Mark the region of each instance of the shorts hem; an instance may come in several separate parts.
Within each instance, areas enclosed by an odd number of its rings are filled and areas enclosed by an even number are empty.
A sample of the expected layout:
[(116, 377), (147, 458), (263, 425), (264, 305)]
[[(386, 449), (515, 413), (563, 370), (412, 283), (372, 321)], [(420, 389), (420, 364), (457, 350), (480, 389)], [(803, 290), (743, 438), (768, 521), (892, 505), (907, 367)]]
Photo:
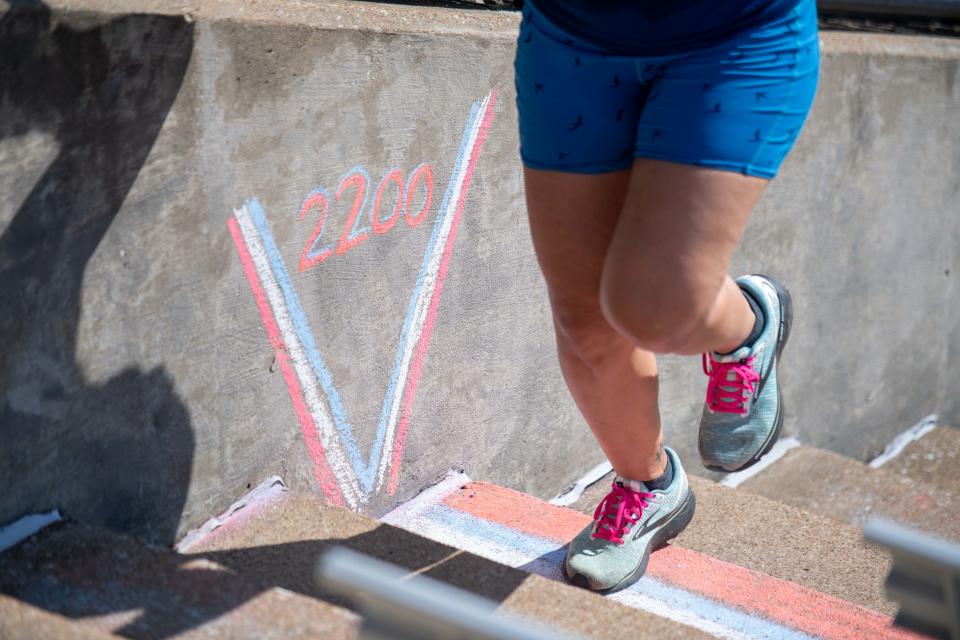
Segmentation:
[(589, 163), (565, 165), (559, 165), (534, 161), (528, 159), (521, 156), (522, 163), (525, 167), (533, 169), (582, 174), (598, 174), (611, 173), (628, 169), (632, 166), (632, 160), (625, 163), (615, 164)]
[(752, 164), (739, 162), (708, 160), (696, 160), (663, 154), (641, 152), (634, 155), (636, 159), (641, 158), (666, 161), (679, 164), (702, 167), (753, 176), (769, 180), (776, 176), (778, 170), (763, 167), (759, 167)]

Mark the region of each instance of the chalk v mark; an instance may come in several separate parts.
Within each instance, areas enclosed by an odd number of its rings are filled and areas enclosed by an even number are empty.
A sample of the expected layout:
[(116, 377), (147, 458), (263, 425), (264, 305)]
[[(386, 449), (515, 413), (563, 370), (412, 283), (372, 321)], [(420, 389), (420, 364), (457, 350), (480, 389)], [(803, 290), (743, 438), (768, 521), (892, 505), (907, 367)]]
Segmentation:
[(393, 368), (383, 403), (373, 447), (366, 462), (362, 459), (351, 425), (329, 369), (323, 361), (260, 202), (252, 197), (226, 221), (287, 387), (322, 491), (330, 501), (357, 509), (386, 484), (389, 494), (396, 492), (400, 462), (416, 394), (433, 329), (459, 223), (474, 170), (492, 119), (496, 96), (494, 91), (473, 105), (464, 130), (457, 157), (409, 303), (398, 343)]

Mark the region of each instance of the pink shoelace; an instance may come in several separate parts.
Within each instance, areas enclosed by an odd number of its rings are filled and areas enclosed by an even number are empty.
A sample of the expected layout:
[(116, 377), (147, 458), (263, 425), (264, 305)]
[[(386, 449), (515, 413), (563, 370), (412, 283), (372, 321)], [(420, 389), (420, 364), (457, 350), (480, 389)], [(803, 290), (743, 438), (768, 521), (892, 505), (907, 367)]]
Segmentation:
[(647, 500), (653, 497), (652, 493), (636, 492), (629, 488), (621, 486), (614, 482), (611, 490), (595, 510), (594, 519), (597, 523), (592, 537), (611, 541), (618, 544), (623, 544), (622, 536), (637, 522), (642, 515), (643, 509), (649, 506)]
[(709, 354), (703, 353), (703, 370), (709, 377), (706, 399), (707, 404), (711, 411), (722, 413), (733, 413), (743, 415), (748, 414), (748, 404), (755, 390), (755, 385), (760, 379), (760, 375), (751, 367), (755, 357), (751, 356), (744, 361), (724, 362), (718, 362)]

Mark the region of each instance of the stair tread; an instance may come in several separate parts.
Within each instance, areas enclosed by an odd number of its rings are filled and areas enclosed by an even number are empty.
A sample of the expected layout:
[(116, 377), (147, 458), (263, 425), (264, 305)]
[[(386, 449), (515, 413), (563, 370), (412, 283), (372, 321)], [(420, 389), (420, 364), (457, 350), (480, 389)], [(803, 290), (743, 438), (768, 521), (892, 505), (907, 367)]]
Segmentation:
[(67, 640), (107, 640), (116, 636), (92, 626), (76, 623), (67, 618), (34, 606), (12, 597), (0, 594), (0, 638), (17, 638), (21, 640), (46, 640), (52, 638)]
[(960, 496), (960, 429), (944, 426), (938, 426), (929, 433), (909, 444), (899, 455), (885, 463), (879, 468), (889, 473), (896, 473), (939, 488), (955, 496)]
[(184, 551), (192, 557), (203, 557), (269, 584), (276, 584), (305, 595), (326, 597), (313, 579), (314, 560), (327, 548), (337, 543), (416, 573), (431, 577), (501, 603), (506, 610), (591, 638), (621, 638), (624, 626), (642, 631), (642, 637), (673, 638), (710, 637), (702, 632), (641, 610), (631, 609), (595, 594), (504, 565), (326, 503), (316, 495), (284, 493), (280, 498), (247, 515), (242, 523), (221, 528)]
[[(891, 626), (892, 606), (879, 598), (886, 559), (880, 554), (874, 556), (883, 568), (865, 567), (851, 580), (863, 580), (865, 575), (876, 575), (876, 584), (862, 588), (841, 579), (835, 582), (850, 599), (737, 565), (694, 550), (671, 544), (652, 554), (644, 577), (622, 591), (605, 596), (630, 606), (648, 610), (723, 637), (799, 637), (850, 638), (863, 637), (912, 638)], [(482, 482), (472, 482), (461, 474), (457, 474), (385, 516), (384, 520), (430, 538), (562, 582), (566, 542), (593, 521), (589, 515), (547, 503), (532, 496)], [(821, 525), (833, 530), (852, 529), (832, 520), (822, 519)], [(790, 511), (788, 507), (743, 494), (748, 501), (765, 502), (778, 509)], [(785, 554), (780, 562), (803, 562), (803, 558)], [(848, 571), (842, 562), (833, 572)], [(860, 558), (870, 556), (870, 551), (864, 548)], [(734, 496), (736, 491), (717, 486)]]
[(171, 550), (146, 547), (135, 539), (103, 529), (65, 521), (48, 527), (0, 556), (0, 592), (70, 619), (82, 618), (82, 625), (132, 638), (168, 637), (174, 635), (186, 638), (355, 638), (358, 619), (355, 614), (339, 607), (249, 579), (209, 560), (179, 555)]
[[(833, 520), (814, 515), (764, 497), (729, 488), (695, 476), (688, 476), (698, 502), (694, 520), (676, 540), (676, 544), (755, 571), (803, 585), (886, 614), (894, 614), (897, 606), (885, 598), (883, 584), (890, 563), (885, 553), (865, 543), (859, 530)], [(609, 490), (612, 473), (588, 488), (571, 508), (592, 517), (596, 506)]]
[(940, 488), (901, 474), (888, 472), (882, 468), (874, 469), (865, 464), (828, 451), (807, 446), (791, 449), (782, 459), (740, 485), (745, 490), (821, 515), (860, 526), (871, 516), (881, 516), (950, 540), (960, 540), (960, 520), (955, 516), (958, 512), (958, 498)]

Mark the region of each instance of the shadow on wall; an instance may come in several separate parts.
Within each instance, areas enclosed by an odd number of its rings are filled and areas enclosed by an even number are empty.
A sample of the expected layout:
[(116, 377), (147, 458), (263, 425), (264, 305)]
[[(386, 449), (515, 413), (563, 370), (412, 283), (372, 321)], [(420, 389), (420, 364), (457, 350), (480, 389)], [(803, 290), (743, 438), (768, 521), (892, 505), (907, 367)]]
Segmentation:
[(15, 140), (37, 132), (55, 139), (59, 151), (21, 203), (11, 202), (12, 195), (0, 193), (0, 468), (0, 525), (30, 512), (60, 508), (67, 517), (130, 532), (156, 544), (172, 544), (189, 485), (194, 446), (190, 417), (164, 369), (125, 369), (101, 384), (90, 384), (78, 366), (75, 354), (85, 269), (135, 181), (181, 86), (192, 48), (194, 26), (177, 17), (133, 15), (107, 19), (92, 15), (54, 18), (43, 3), (16, 0), (0, 6), (0, 149), (14, 147), (14, 153), (0, 154), (0, 173), (17, 176), (25, 171)]

